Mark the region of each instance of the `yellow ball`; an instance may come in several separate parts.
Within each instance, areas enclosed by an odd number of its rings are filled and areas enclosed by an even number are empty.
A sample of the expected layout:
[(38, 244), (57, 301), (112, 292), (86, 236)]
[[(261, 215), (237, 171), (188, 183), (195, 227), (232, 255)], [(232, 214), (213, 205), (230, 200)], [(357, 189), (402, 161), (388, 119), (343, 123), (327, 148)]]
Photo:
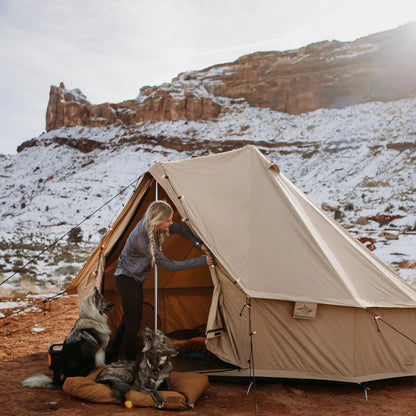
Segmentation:
[(131, 409), (133, 407), (133, 403), (131, 401), (127, 400), (124, 404), (126, 408)]

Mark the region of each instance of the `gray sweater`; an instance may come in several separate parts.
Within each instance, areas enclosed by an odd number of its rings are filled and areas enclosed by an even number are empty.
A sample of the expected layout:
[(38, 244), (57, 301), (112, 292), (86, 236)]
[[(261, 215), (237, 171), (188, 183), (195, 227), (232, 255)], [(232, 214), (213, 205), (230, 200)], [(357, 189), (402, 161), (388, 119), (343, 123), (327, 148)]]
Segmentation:
[[(133, 278), (142, 284), (144, 283), (150, 271), (152, 262), (152, 257), (150, 251), (148, 234), (144, 228), (144, 219), (142, 219), (131, 232), (119, 257), (118, 265), (115, 272), (115, 276), (123, 274)], [(163, 269), (169, 271), (177, 271), (184, 270), (200, 266), (207, 265), (206, 257), (202, 256), (182, 261), (176, 261), (170, 260), (165, 256), (155, 247), (154, 251), (156, 264)], [(191, 242), (192, 245), (200, 249), (202, 244), (200, 240), (196, 237), (185, 224), (177, 223), (173, 223), (169, 228), (169, 234), (179, 234)]]

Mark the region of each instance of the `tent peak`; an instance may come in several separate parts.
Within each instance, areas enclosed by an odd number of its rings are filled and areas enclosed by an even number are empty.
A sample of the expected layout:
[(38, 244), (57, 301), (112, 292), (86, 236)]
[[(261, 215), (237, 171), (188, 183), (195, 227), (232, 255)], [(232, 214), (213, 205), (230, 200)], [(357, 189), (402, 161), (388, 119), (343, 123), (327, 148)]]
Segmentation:
[(191, 160), (193, 161), (202, 160), (213, 159), (211, 160), (219, 159), (223, 159), (234, 155), (240, 153), (250, 152), (261, 160), (268, 169), (271, 169), (280, 174), (280, 170), (278, 166), (267, 158), (259, 149), (258, 147), (252, 144), (249, 144), (242, 147), (225, 152), (215, 153), (203, 156), (199, 156), (189, 159), (173, 161), (159, 162), (155, 162), (152, 168), (148, 169), (151, 174), (154, 166), (158, 166), (162, 167), (172, 165), (187, 163)]

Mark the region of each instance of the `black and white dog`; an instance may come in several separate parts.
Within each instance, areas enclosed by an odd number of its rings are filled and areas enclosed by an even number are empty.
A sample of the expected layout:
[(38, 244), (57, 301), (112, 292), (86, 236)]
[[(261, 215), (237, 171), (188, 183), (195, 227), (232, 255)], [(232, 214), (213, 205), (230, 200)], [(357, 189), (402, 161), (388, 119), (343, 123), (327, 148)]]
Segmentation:
[(83, 300), (79, 308), (79, 318), (65, 340), (58, 360), (54, 367), (54, 374), (52, 379), (45, 375), (41, 374), (26, 379), (21, 383), (22, 387), (51, 389), (62, 388), (67, 377), (84, 376), (88, 375), (95, 369), (105, 365), (105, 352), (109, 342), (111, 332), (107, 322), (107, 315), (104, 313), (114, 308), (113, 304), (107, 302), (101, 293), (94, 287), (94, 291)]
[[(144, 344), (142, 361), (120, 361), (114, 362), (106, 366), (96, 378), (96, 382), (108, 385), (112, 390), (112, 396), (124, 403), (126, 400), (125, 394), (130, 390), (134, 390), (146, 393), (151, 395), (157, 408), (163, 408), (165, 404), (161, 396), (157, 391), (162, 384), (164, 385), (164, 390), (171, 390), (170, 385), (170, 374), (173, 368), (170, 358), (176, 356), (179, 352), (178, 348), (171, 344), (171, 340), (160, 330), (153, 331), (152, 329), (146, 327), (143, 332)], [(194, 406), (184, 394), (188, 407)]]

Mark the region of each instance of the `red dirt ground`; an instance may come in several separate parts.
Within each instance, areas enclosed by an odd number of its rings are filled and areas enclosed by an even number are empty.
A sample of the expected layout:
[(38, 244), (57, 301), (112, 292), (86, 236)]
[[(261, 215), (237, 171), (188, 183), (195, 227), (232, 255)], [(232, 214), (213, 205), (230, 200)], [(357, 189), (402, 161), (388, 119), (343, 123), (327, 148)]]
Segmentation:
[[(256, 399), (252, 388), (247, 396), (248, 383), (210, 380), (210, 385), (197, 402), (194, 409), (179, 412), (191, 415), (217, 416), (250, 415), (318, 416), (355, 416), (359, 415), (374, 416), (389, 416), (416, 415), (416, 377), (403, 378), (366, 383), (368, 400), (365, 399), (364, 389), (362, 385), (296, 380), (256, 381)], [(42, 312), (29, 312), (1, 320), (0, 363), (0, 416), (46, 416), (53, 415), (66, 416), (83, 415), (96, 416), (139, 414), (145, 416), (151, 415), (155, 416), (176, 412), (151, 408), (134, 408), (130, 410), (115, 404), (100, 404), (83, 401), (69, 396), (61, 390), (43, 390), (22, 388), (20, 384), (23, 379), (39, 373), (52, 374), (47, 362), (47, 351), (50, 344), (62, 342), (77, 318), (78, 312), (76, 297), (65, 297), (55, 300), (47, 305), (46, 315)], [(45, 331), (35, 334), (30, 331), (36, 322)], [(3, 309), (3, 314), (8, 315), (12, 311)], [(257, 414), (255, 405), (257, 401)]]

